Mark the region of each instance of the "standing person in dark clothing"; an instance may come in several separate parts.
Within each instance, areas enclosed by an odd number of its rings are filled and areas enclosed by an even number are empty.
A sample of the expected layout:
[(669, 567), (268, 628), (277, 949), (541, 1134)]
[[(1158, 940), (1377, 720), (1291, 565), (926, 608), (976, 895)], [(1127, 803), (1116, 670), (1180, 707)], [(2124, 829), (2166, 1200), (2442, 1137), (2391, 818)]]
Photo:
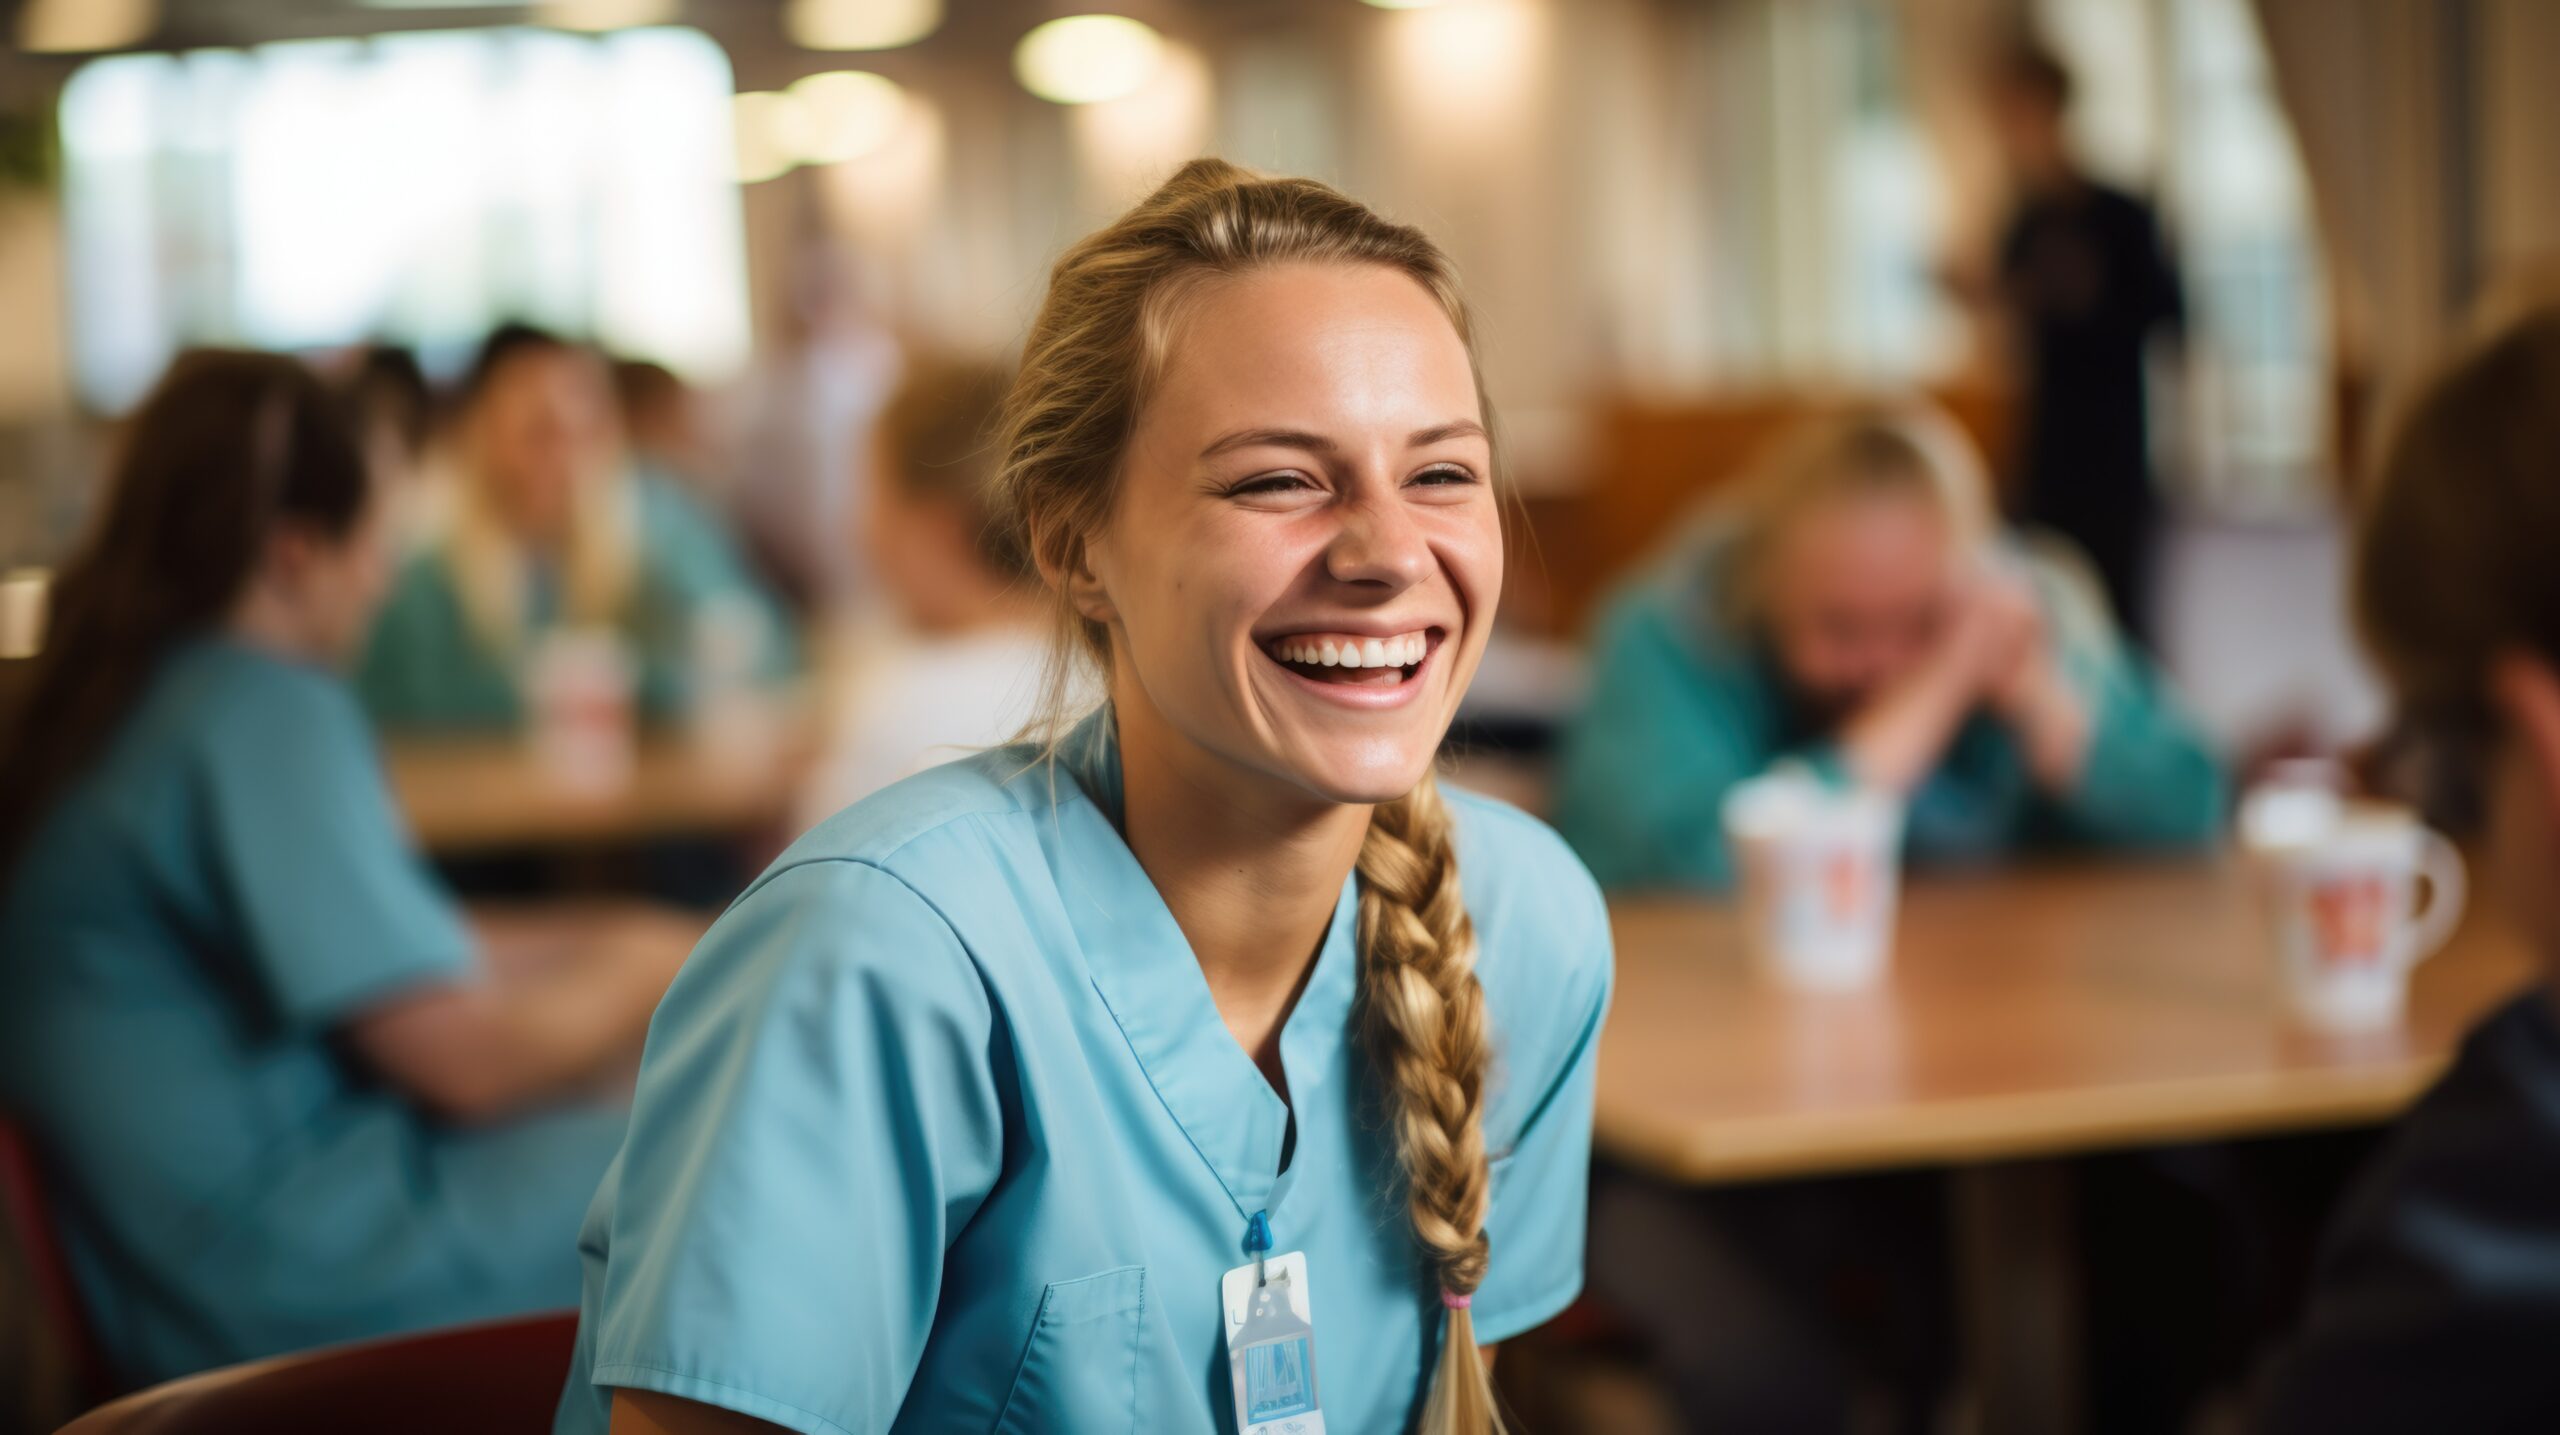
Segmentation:
[(2144, 364), (2146, 344), (2156, 332), (2183, 325), (2182, 288), (2153, 211), (2144, 200), (2098, 183), (2078, 168), (2062, 131), (2072, 92), (2071, 75), (2049, 51), (2020, 42), (1996, 66), (1991, 91), (1992, 120), (2021, 192), (1999, 251), (1999, 298), (2016, 323), (2026, 371), (2017, 496), (2023, 518), (2071, 538), (2093, 559), (2121, 626), (2140, 643), (2150, 638), (2149, 571), (2159, 508), (2151, 474)]

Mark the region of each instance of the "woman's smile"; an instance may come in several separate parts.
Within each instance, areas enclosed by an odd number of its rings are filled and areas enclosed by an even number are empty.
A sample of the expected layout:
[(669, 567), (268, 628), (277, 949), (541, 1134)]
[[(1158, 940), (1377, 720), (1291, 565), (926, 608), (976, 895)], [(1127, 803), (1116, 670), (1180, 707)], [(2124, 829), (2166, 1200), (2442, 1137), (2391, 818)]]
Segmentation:
[(1325, 700), (1355, 708), (1372, 710), (1403, 705), (1423, 691), (1423, 678), (1448, 631), (1440, 625), (1382, 629), (1373, 626), (1298, 630), (1259, 640), (1256, 649), (1300, 687)]

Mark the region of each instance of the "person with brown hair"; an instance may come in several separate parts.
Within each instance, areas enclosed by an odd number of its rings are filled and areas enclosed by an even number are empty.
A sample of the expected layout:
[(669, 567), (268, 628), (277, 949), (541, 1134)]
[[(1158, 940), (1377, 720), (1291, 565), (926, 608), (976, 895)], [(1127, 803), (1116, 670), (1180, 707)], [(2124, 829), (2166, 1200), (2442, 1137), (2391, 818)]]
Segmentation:
[(2367, 647), (2394, 691), (2406, 725), (2480, 789), (2488, 819), (2475, 863), (2486, 891), (2540, 956), (2537, 980), (2471, 1032), (2451, 1069), (2401, 1122), (2353, 1190), (2326, 1239), (2298, 1337), (2273, 1368), (2261, 1428), (2273, 1435), (2449, 1430), (2492, 1432), (2560, 1429), (2560, 1165), (2560, 858), (2560, 464), (2560, 307), (2541, 306), (2496, 332), (2433, 379), (2399, 427), (2358, 516), (2352, 602)]
[(698, 695), (706, 638), (719, 646), (721, 665), (761, 683), (786, 677), (795, 657), (791, 623), (750, 568), (716, 511), (666, 471), (630, 459), (604, 361), (586, 346), (523, 324), (507, 324), (488, 336), (463, 384), (455, 445), (459, 471), (434, 529), (401, 567), (355, 671), (356, 686), (375, 722), (389, 729), (426, 732), (515, 728), (528, 721), (530, 675), (545, 635), (564, 630), (610, 635), (632, 664), (637, 708), (651, 720), (683, 715)]
[(118, 1374), (137, 1382), (328, 1342), (556, 1306), (574, 1291), (576, 1219), (619, 1139), (622, 1111), (569, 1100), (633, 1058), (650, 1009), (698, 926), (632, 909), (464, 921), (409, 849), (362, 716), (339, 676), (385, 586), (381, 504), (353, 434), (314, 375), (285, 357), (202, 351), (181, 355), (129, 423), (99, 523), (60, 577), (41, 653), (0, 731), (0, 1098), (41, 1144), (83, 1295)]
[(1010, 739), (1035, 714), (1047, 652), (1047, 607), (1029, 556), (996, 507), (996, 419), (1012, 378), (1010, 368), (993, 362), (924, 356), (910, 360), (899, 388), (879, 417), (862, 519), (847, 536), (867, 547), (868, 568), (895, 609), (885, 622), (863, 625), (849, 638), (827, 755), (798, 800), (807, 826), (913, 772)]
[(1594, 1058), (1610, 980), (1608, 923), (1595, 886), (1552, 832), (1507, 806), (1434, 786), (1434, 756), (1489, 637), (1503, 564), (1495, 450), (1464, 301), (1439, 249), (1330, 188), (1201, 159), (1057, 262), (1003, 413), (998, 484), (1006, 512), (1057, 604), (1061, 692), (1089, 664), (1109, 701), (1079, 721), (1059, 712), (1037, 740), (932, 769), (854, 805), (805, 836), (716, 925), (660, 1009), (631, 1134), (583, 1234), (589, 1282), (560, 1431), (1318, 1429), (1480, 1435), (1499, 1428), (1484, 1351), (1558, 1312), (1580, 1288)]

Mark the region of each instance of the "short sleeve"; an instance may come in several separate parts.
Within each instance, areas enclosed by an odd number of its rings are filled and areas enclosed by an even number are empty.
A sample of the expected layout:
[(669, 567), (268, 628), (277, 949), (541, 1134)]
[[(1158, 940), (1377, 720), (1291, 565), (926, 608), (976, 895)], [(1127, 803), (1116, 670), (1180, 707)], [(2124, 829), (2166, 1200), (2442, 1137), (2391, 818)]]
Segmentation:
[(1610, 928), (1600, 893), (1587, 874), (1559, 849), (1563, 869), (1548, 876), (1547, 886), (1573, 905), (1558, 930), (1564, 942), (1540, 957), (1564, 978), (1537, 1003), (1514, 1003), (1514, 1016), (1543, 1017), (1546, 1027), (1506, 1037), (1510, 1050), (1537, 1055), (1536, 1065), (1506, 1062), (1505, 1082), (1516, 1089), (1497, 1097), (1494, 1115), (1513, 1135), (1493, 1151), (1493, 1195), (1487, 1218), (1491, 1262), (1471, 1306), (1478, 1342), (1489, 1344), (1540, 1326), (1567, 1307), (1582, 1289), (1597, 1056), (1613, 978)]
[(209, 715), (199, 780), (207, 802), (208, 845), (243, 933), (246, 955), (280, 1017), (298, 1028), (321, 1028), (405, 987), (469, 975), (475, 945), (455, 908), (411, 849), (388, 792), (370, 732), (350, 693), (325, 675), (275, 664)]
[(867, 863), (821, 860), (784, 869), (744, 896), (713, 928), (663, 1001), (652, 1030), (615, 1187), (595, 1326), (594, 1382), (690, 1398), (806, 1432), (887, 1430), (901, 1407), (935, 1319), (945, 1249), (992, 1186), (1001, 1162), (1004, 1125), (996, 1080), (993, 1007), (975, 966), (945, 919), (901, 880)]

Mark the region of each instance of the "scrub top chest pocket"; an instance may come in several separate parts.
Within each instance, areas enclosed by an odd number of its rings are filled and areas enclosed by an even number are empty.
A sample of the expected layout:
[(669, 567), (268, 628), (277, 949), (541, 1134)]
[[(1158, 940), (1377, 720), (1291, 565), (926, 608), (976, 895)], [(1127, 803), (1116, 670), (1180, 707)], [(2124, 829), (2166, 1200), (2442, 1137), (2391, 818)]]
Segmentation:
[(1141, 1429), (1138, 1390), (1147, 1291), (1146, 1268), (1131, 1266), (1047, 1285), (996, 1429), (999, 1435), (1037, 1435), (1054, 1431), (1135, 1432)]

